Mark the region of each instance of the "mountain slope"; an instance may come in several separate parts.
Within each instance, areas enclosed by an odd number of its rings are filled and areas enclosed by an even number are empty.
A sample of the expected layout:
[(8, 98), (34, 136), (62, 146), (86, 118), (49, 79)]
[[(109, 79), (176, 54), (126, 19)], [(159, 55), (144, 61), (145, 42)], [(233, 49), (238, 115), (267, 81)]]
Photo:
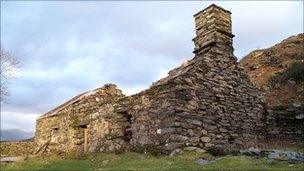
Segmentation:
[(258, 87), (262, 89), (266, 92), (266, 101), (269, 106), (287, 105), (294, 102), (300, 103), (304, 104), (304, 83), (303, 79), (304, 63), (304, 34), (297, 34), (299, 35), (292, 36), (275, 45), (271, 47), (266, 49), (256, 50), (250, 53), (246, 56), (240, 61), (240, 65), (248, 74), (252, 82)]
[(34, 133), (32, 132), (27, 132), (16, 129), (11, 129), (7, 130), (1, 130), (1, 141), (15, 141), (28, 139), (34, 137)]

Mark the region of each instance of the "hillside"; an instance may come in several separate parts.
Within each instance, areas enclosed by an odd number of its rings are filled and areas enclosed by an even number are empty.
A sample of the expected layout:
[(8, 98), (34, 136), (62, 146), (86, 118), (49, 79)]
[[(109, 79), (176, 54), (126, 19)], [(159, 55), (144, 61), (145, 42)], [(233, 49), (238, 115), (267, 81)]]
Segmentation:
[(7, 130), (1, 130), (1, 141), (16, 141), (23, 140), (27, 139), (32, 138), (34, 137), (34, 133), (32, 132), (27, 132), (16, 129), (11, 129)]
[(304, 34), (297, 34), (299, 35), (292, 36), (273, 46), (269, 48), (256, 50), (250, 53), (243, 58), (240, 62), (240, 66), (248, 73), (251, 80), (256, 86), (262, 89), (266, 92), (266, 101), (269, 106), (277, 106), (281, 105), (283, 106), (287, 105), (291, 103), (300, 103), (304, 104), (304, 80), (303, 76), (304, 68)]

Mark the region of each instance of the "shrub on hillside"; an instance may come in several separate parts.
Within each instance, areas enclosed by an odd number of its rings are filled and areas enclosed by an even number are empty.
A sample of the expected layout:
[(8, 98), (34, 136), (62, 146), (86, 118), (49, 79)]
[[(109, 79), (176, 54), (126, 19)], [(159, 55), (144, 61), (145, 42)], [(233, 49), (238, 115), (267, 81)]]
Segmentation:
[(294, 81), (303, 80), (304, 80), (304, 63), (300, 61), (294, 61), (291, 65), (285, 72), (284, 74), (285, 78), (290, 79), (292, 78)]

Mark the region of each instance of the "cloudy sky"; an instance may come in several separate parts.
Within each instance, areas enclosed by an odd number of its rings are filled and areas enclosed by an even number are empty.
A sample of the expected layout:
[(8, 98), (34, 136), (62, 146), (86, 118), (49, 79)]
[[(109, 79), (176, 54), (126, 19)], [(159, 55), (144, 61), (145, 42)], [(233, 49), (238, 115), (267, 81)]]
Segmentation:
[(38, 2), (34, 1), (22, 2), (18, 1), (14, 2), (1, 1), (1, 43), (3, 48), (11, 52), (20, 59), (23, 68), (18, 72), (18, 77), (11, 86), (11, 96), (8, 104), (1, 104), (1, 129), (21, 129), (27, 131), (34, 131), (35, 121), (38, 116), (45, 113), (81, 92), (91, 90), (101, 86), (106, 83), (115, 83), (126, 94), (133, 94), (148, 87), (153, 82), (166, 75), (168, 71), (179, 65), (184, 61), (192, 58), (193, 44), (191, 40), (194, 36), (194, 14), (213, 3), (219, 5), (232, 12), (235, 55), (240, 59), (252, 50), (259, 48), (267, 48), (290, 36), (303, 32), (303, 1), (291, 2), (259, 2), (200, 2), (196, 1), (186, 2), (138, 2), (134, 1), (128, 2), (87, 2), (83, 1), (53, 2)]

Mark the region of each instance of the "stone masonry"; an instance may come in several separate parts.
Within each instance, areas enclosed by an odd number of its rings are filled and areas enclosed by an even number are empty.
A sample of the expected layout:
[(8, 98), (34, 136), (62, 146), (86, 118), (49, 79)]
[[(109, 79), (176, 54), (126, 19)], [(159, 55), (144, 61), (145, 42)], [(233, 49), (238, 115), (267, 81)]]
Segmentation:
[[(110, 129), (107, 124), (107, 123), (102, 120), (98, 120), (99, 112), (99, 107), (104, 104), (108, 105), (112, 104), (119, 98), (123, 96), (120, 90), (116, 89), (116, 86), (112, 84), (108, 84), (98, 89), (81, 94), (75, 97), (62, 105), (47, 113), (38, 118), (36, 127), (35, 142), (37, 145), (37, 153), (41, 152), (64, 153), (68, 153), (75, 152), (77, 146), (84, 146), (84, 134), (86, 130), (90, 130), (86, 142), (88, 147), (92, 143), (94, 143), (96, 138), (98, 138), (104, 134)], [(94, 125), (92, 120), (99, 121), (98, 128)]]
[(1, 153), (0, 152), (0, 157), (16, 156), (20, 156), (22, 155), (24, 156), (35, 153), (34, 152), (34, 146), (35, 146), (34, 142), (30, 141), (11, 141), (5, 142), (1, 141), (0, 145), (0, 149)]
[(269, 134), (269, 138), (275, 138), (284, 139), (286, 140), (303, 143), (304, 139), (304, 107), (300, 104), (302, 103), (296, 103), (296, 102), (290, 104), (286, 106), (274, 106), (268, 109), (269, 113), (268, 119), (269, 123), (269, 126), (267, 126), (267, 131)]
[(216, 5), (212, 5), (194, 15), (195, 19), (196, 36), (193, 40), (195, 47), (194, 51), (195, 55), (193, 59), (184, 63), (179, 67), (170, 71), (168, 76), (152, 84), (150, 88), (132, 96), (124, 96), (114, 84), (109, 84), (99, 89), (78, 96), (39, 118), (37, 123), (35, 140), (38, 152), (75, 153), (108, 152), (130, 150), (136, 150), (143, 151), (156, 150), (162, 153), (168, 153), (179, 148), (193, 147), (206, 148), (217, 146), (223, 147), (240, 145), (249, 141), (264, 138), (266, 117), (263, 94), (250, 82), (248, 77), (238, 66), (236, 58), (233, 54), (231, 21), (230, 12)]

